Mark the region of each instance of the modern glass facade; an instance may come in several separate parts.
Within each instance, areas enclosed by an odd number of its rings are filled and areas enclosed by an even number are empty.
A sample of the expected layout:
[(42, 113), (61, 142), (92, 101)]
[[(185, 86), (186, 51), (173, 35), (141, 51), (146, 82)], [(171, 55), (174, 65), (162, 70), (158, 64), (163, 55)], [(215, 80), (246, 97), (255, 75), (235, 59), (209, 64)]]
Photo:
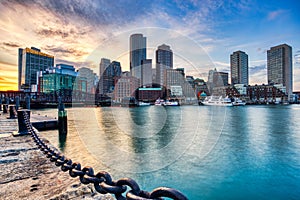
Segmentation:
[(40, 49), (34, 48), (36, 47), (30, 47), (32, 48), (19, 49), (18, 70), (20, 71), (18, 72), (19, 78), (18, 82), (19, 84), (19, 89), (23, 89), (26, 91), (31, 91), (32, 84), (33, 85), (37, 85), (37, 74), (39, 71), (43, 71), (49, 68), (54, 66), (54, 56), (41, 52)]
[(99, 81), (98, 85), (99, 91), (100, 94), (104, 94), (103, 89), (103, 84), (104, 86), (103, 80), (104, 82), (103, 75), (106, 69), (110, 64), (110, 62), (111, 64), (110, 59), (105, 58), (101, 58), (100, 64), (99, 67)]
[(103, 88), (102, 94), (112, 93), (114, 90), (115, 85), (118, 78), (121, 76), (122, 72), (121, 66), (120, 62), (114, 61), (105, 69), (105, 70), (101, 78), (103, 79), (102, 84), (103, 84), (102, 88)]
[(45, 93), (53, 93), (57, 91), (63, 90), (67, 91), (66, 90), (72, 91), (76, 78), (77, 77), (63, 74), (52, 73), (49, 73), (47, 74), (43, 74), (42, 85), (41, 84), (42, 92)]
[(146, 59), (146, 37), (142, 37), (144, 36), (141, 34), (134, 34), (130, 36), (130, 69), (131, 75), (141, 80), (142, 73), (141, 68), (142, 60)]
[(47, 93), (47, 94), (51, 93), (55, 93), (62, 92), (69, 93), (71, 94), (74, 88), (75, 89), (82, 88), (83, 90), (81, 91), (85, 92), (86, 91), (86, 83), (84, 83), (85, 85), (81, 86), (83, 85), (77, 86), (79, 85), (75, 83), (77, 82), (81, 82), (78, 80), (80, 79), (76, 80), (77, 74), (77, 72), (75, 72), (75, 68), (72, 66), (63, 64), (59, 64), (55, 66), (57, 67), (53, 67), (45, 70), (40, 78), (39, 89), (40, 87), (40, 92)]
[(156, 83), (162, 86), (163, 86), (164, 82), (165, 82), (164, 78), (164, 74), (166, 69), (173, 69), (173, 53), (169, 46), (164, 44), (161, 45), (157, 47), (159, 48), (156, 51)]

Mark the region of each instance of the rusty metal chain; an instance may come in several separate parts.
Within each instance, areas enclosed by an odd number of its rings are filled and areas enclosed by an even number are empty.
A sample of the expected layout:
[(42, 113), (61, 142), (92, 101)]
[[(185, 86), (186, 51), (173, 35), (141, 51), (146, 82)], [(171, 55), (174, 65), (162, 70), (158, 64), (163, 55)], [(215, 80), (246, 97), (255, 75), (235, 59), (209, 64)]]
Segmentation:
[[(111, 193), (109, 194), (114, 194), (117, 200), (147, 200), (151, 199), (156, 200), (160, 200), (164, 197), (170, 198), (176, 200), (187, 200), (187, 197), (177, 190), (171, 188), (163, 187), (159, 187), (150, 192), (145, 191), (140, 189), (140, 188), (136, 181), (130, 178), (122, 178), (118, 180), (114, 181), (109, 173), (105, 171), (101, 171), (95, 174), (93, 168), (88, 166), (82, 168), (80, 163), (74, 162), (70, 159), (65, 157), (62, 153), (52, 149), (40, 139), (35, 130), (32, 126), (29, 119), (27, 112), (23, 112), (26, 125), (27, 128), (36, 144), (43, 153), (49, 158), (51, 162), (54, 162), (56, 166), (61, 167), (61, 170), (65, 172), (69, 171), (69, 175), (74, 178), (79, 177), (80, 182), (84, 184), (93, 184), (96, 191), (102, 194)], [(122, 196), (125, 192), (126, 197)]]

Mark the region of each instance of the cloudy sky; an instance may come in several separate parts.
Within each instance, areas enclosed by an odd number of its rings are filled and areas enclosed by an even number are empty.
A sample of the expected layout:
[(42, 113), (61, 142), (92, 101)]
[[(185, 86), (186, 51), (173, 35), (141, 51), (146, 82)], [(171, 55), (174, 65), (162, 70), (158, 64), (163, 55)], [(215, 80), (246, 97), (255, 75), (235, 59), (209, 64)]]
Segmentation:
[(174, 62), (175, 67), (184, 67), (187, 74), (206, 79), (208, 70), (215, 68), (220, 71), (230, 72), (229, 57), (232, 52), (238, 50), (245, 51), (249, 56), (250, 80), (251, 84), (267, 83), (266, 68), (266, 51), (272, 46), (287, 43), (293, 47), (294, 90), (300, 91), (300, 2), (296, 0), (248, 0), (231, 0), (225, 1), (213, 0), (166, 1), (160, 0), (132, 0), (128, 1), (80, 0), (0, 0), (0, 90), (17, 89), (17, 68), (18, 48), (35, 47), (55, 56), (55, 63), (66, 63), (73, 64), (77, 69), (84, 66), (92, 68), (94, 72), (99, 73), (99, 62), (102, 57), (120, 61), (123, 71), (129, 70), (128, 51), (130, 33), (143, 33), (147, 38), (147, 57), (155, 60), (154, 54), (156, 47), (164, 43), (170, 45), (175, 55)]

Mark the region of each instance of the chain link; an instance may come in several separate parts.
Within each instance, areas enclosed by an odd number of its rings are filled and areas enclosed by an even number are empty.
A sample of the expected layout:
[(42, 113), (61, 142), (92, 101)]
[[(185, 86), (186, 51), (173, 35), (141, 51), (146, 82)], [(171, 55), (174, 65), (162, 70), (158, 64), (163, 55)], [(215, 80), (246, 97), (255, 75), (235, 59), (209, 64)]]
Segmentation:
[[(27, 112), (23, 112), (24, 118), (28, 131), (31, 135), (36, 144), (39, 148), (46, 156), (52, 162), (54, 162), (57, 167), (61, 167), (61, 170), (65, 172), (69, 171), (69, 175), (74, 178), (79, 176), (80, 182), (84, 184), (94, 184), (95, 190), (100, 193), (103, 194), (109, 193), (114, 194), (117, 200), (150, 200), (148, 199), (156, 200), (160, 200), (164, 197), (170, 198), (176, 200), (187, 200), (187, 197), (177, 190), (170, 188), (164, 187), (160, 187), (155, 189), (150, 193), (146, 191), (141, 190), (139, 186), (136, 181), (130, 178), (122, 178), (116, 181), (113, 181), (110, 174), (105, 171), (100, 171), (95, 176), (93, 168), (88, 166), (81, 169), (81, 163), (73, 162), (71, 159), (67, 158), (61, 153), (51, 148), (40, 139), (36, 131), (32, 126), (29, 120)], [(126, 198), (122, 195), (127, 191)], [(128, 190), (129, 186), (130, 190)]]

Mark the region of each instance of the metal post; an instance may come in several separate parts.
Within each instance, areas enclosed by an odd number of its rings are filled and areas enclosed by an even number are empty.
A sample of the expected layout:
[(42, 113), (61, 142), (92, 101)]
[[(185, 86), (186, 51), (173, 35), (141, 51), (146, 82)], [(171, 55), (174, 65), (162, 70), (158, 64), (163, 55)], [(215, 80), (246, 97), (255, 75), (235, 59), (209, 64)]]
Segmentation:
[(30, 96), (28, 95), (26, 95), (25, 100), (26, 105), (26, 109), (30, 110)]
[(28, 129), (26, 125), (26, 122), (24, 116), (24, 112), (27, 112), (28, 118), (30, 122), (30, 110), (26, 109), (22, 109), (24, 110), (19, 110), (17, 111), (18, 115), (18, 126), (19, 130), (18, 132), (14, 132), (13, 135), (14, 136), (19, 136), (31, 134), (28, 131)]
[(17, 110), (18, 110), (20, 106), (20, 98), (21, 97), (17, 96), (15, 97), (16, 109)]
[(9, 119), (16, 119), (15, 112), (15, 106), (14, 105), (10, 105), (9, 107), (9, 111), (10, 115)]
[(67, 111), (65, 111), (64, 106), (64, 105), (61, 100), (61, 97), (59, 97), (58, 100), (59, 100), (58, 111), (58, 128), (60, 137), (62, 135), (66, 136), (67, 134), (67, 126), (68, 128), (67, 121)]
[(6, 104), (9, 105), (9, 97), (6, 97)]
[(3, 104), (3, 112), (5, 115), (8, 111), (7, 110), (7, 104)]

